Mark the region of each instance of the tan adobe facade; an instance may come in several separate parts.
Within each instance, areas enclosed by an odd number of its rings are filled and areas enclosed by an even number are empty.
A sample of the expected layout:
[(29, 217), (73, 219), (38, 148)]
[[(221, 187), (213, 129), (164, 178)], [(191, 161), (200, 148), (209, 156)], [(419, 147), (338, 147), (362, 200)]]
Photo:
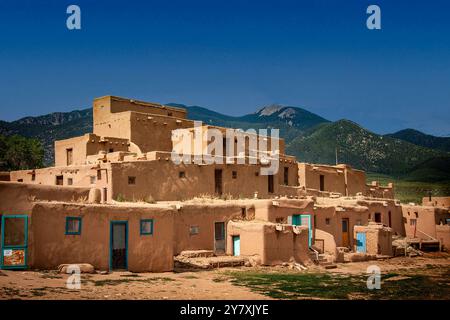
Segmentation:
[[(378, 255), (390, 255), (392, 235), (420, 239), (408, 226), (408, 212), (419, 211), (422, 220), (416, 220), (420, 230), (438, 240), (440, 245), (449, 248), (448, 207), (410, 206), (401, 205), (395, 198), (393, 185), (381, 186), (376, 182), (366, 184), (366, 173), (343, 164), (333, 166), (297, 162), (295, 157), (285, 154), (285, 140), (275, 137), (247, 132), (242, 136), (242, 131), (206, 125), (196, 126), (194, 120), (190, 120), (185, 109), (111, 96), (94, 99), (93, 108), (93, 133), (55, 142), (55, 167), (16, 171), (0, 174), (0, 211), (3, 221), (2, 267), (54, 268), (65, 263), (89, 263), (102, 270), (127, 269), (133, 271), (169, 271), (174, 269), (174, 256), (189, 250), (208, 250), (217, 255), (231, 255), (254, 258), (259, 264), (270, 265), (290, 261), (306, 264), (316, 260), (320, 253), (335, 262), (341, 249)], [(206, 135), (200, 149), (192, 148), (187, 157), (193, 161), (197, 156), (220, 158), (216, 150), (234, 150), (221, 158), (221, 163), (175, 163), (171, 155), (185, 147), (176, 137), (179, 132)], [(278, 170), (268, 175), (260, 174), (275, 163)], [(26, 242), (26, 246), (7, 245), (16, 238)], [(220, 146), (211, 152), (210, 147), (213, 140)], [(217, 141), (213, 132), (223, 134), (224, 138)], [(243, 141), (241, 149), (235, 147)]]

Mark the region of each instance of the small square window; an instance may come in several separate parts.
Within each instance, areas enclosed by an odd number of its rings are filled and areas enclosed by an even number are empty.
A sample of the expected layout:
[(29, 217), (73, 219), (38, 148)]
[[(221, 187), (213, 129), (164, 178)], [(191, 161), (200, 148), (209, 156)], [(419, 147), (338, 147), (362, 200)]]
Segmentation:
[(141, 220), (140, 221), (140, 234), (143, 235), (152, 235), (153, 233), (153, 219), (143, 219)]
[(90, 184), (95, 184), (96, 180), (96, 176), (90, 176)]
[(113, 153), (114, 151), (113, 147), (112, 149), (111, 147), (109, 150), (109, 153)]
[(185, 178), (186, 176), (185, 171), (180, 171), (179, 174), (179, 178)]
[(326, 218), (325, 221), (326, 225), (329, 225), (330, 223), (330, 218)]
[(135, 185), (136, 183), (136, 177), (132, 176), (129, 176), (128, 179), (128, 184), (131, 185)]
[(195, 235), (199, 234), (199, 226), (190, 226), (190, 235)]
[(73, 185), (73, 178), (68, 178), (67, 183), (69, 185)]
[(232, 179), (237, 179), (237, 171), (232, 171)]
[(81, 233), (81, 229), (82, 221), (81, 217), (66, 217), (66, 227), (65, 234), (68, 235), (80, 235)]

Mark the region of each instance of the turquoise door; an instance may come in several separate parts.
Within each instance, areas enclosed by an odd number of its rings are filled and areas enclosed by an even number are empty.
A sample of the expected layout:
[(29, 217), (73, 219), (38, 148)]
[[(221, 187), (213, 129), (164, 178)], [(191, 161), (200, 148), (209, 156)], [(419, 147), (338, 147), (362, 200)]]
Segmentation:
[(2, 216), (1, 223), (1, 244), (0, 267), (3, 269), (23, 269), (27, 268), (28, 238), (28, 216), (24, 215), (8, 215)]
[(312, 244), (312, 234), (311, 215), (309, 214), (298, 214), (292, 216), (292, 225), (304, 225), (308, 227), (308, 243), (310, 247)]
[(356, 251), (360, 253), (366, 253), (366, 233), (357, 232), (356, 236), (357, 246)]
[(240, 236), (233, 236), (233, 256), (239, 256), (240, 254)]

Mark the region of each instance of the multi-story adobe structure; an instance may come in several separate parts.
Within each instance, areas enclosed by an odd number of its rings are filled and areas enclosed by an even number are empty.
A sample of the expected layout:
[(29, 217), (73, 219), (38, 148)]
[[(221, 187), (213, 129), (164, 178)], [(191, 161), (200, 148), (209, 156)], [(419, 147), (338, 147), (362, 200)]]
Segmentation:
[[(217, 144), (224, 150), (233, 150), (224, 156), (209, 152), (209, 140), (203, 141), (200, 150), (193, 148), (188, 157), (211, 155), (223, 158), (221, 163), (173, 163), (171, 154), (181, 146), (174, 136), (174, 132), (192, 132), (199, 129), (183, 109), (111, 96), (93, 100), (93, 133), (82, 136), (55, 142), (55, 166), (41, 169), (14, 171), (2, 176), (8, 182), (0, 182), (0, 213), (2, 217), (1, 264), (3, 268), (53, 268), (62, 263), (89, 263), (100, 269), (128, 269), (132, 271), (167, 271), (173, 269), (173, 257), (184, 250), (209, 250), (218, 255), (253, 256), (258, 263), (267, 265), (293, 260), (306, 264), (318, 254), (328, 254), (331, 259), (338, 260), (340, 248), (361, 253), (372, 252), (383, 256), (392, 255), (391, 234), (405, 235), (404, 209), (394, 197), (394, 185), (382, 186), (375, 182), (367, 186), (365, 173), (343, 164), (334, 166), (298, 163), (293, 156), (285, 155), (284, 139), (250, 133), (245, 135), (242, 149), (232, 147), (243, 134), (238, 130), (230, 130), (236, 137), (227, 135)], [(278, 170), (261, 175), (262, 169), (272, 166), (275, 160)], [(225, 133), (225, 128), (201, 126), (200, 133), (212, 128)], [(448, 247), (448, 238), (444, 237), (441, 242)], [(268, 146), (261, 151), (260, 145)]]

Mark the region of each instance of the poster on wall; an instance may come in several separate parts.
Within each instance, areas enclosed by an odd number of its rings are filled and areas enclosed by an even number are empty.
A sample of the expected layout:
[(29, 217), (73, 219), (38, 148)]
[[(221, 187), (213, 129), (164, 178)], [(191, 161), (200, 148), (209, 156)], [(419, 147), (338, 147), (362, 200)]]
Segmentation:
[(23, 249), (7, 249), (3, 250), (3, 265), (6, 266), (21, 266), (25, 265), (25, 250)]

